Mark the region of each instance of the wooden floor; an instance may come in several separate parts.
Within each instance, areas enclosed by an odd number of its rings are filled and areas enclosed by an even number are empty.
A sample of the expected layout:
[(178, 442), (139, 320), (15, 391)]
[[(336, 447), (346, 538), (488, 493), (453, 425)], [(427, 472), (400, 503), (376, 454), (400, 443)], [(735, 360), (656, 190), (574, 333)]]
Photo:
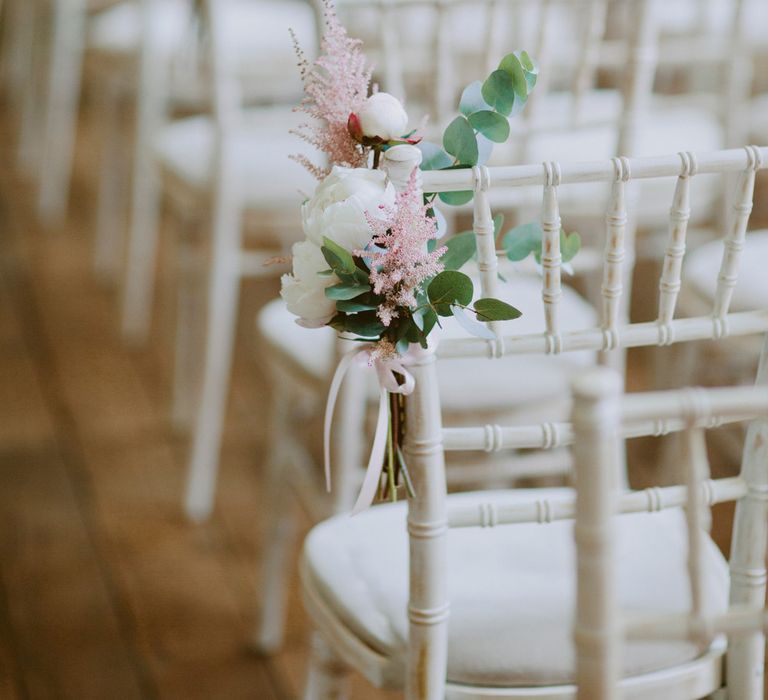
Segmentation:
[[(169, 424), (171, 308), (169, 291), (161, 280), (159, 305), (149, 347), (130, 351), (119, 341), (115, 292), (96, 283), (90, 267), (94, 160), (87, 120), (82, 126), (70, 217), (64, 228), (44, 231), (32, 216), (32, 188), (12, 170), (12, 133), (7, 112), (0, 116), (0, 149), (4, 163), (0, 176), (0, 700), (54, 699), (281, 700), (298, 697), (302, 685), (308, 627), (293, 580), (286, 650), (271, 659), (260, 658), (249, 650), (260, 542), (260, 466), (263, 459), (265, 384), (251, 355), (254, 310), (275, 292), (275, 282), (245, 285), (233, 389), (230, 400), (219, 494), (213, 519), (201, 527), (185, 522), (180, 508), (187, 441), (172, 432)], [(361, 679), (354, 680), (354, 697), (383, 699), (392, 695), (371, 691)]]
[[(95, 157), (88, 111), (82, 123), (70, 215), (66, 225), (53, 231), (41, 228), (33, 217), (31, 184), (13, 171), (13, 131), (8, 112), (0, 110), (0, 301), (0, 700), (162, 699), (167, 700), (287, 700), (299, 696), (304, 674), (308, 628), (293, 578), (286, 648), (272, 659), (260, 658), (249, 650), (257, 566), (261, 552), (260, 485), (264, 446), (265, 381), (253, 356), (253, 313), (277, 289), (275, 280), (244, 285), (233, 384), (229, 404), (219, 492), (214, 517), (205, 525), (191, 525), (180, 512), (187, 441), (170, 429), (169, 414), (173, 305), (167, 264), (161, 264), (158, 307), (148, 347), (130, 350), (119, 341), (116, 294), (95, 281), (91, 266)], [(353, 680), (352, 698), (382, 700), (396, 696), (372, 690), (359, 678)], [(714, 522), (719, 543), (727, 544), (731, 513), (721, 509)]]

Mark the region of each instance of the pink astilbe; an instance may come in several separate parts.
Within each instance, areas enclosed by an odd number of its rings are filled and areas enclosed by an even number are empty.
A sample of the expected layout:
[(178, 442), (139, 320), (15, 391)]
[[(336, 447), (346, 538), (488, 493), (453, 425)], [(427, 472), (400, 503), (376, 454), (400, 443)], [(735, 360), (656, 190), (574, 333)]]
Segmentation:
[(294, 133), (328, 155), (328, 167), (322, 167), (313, 163), (304, 155), (293, 156), (294, 160), (302, 164), (319, 180), (326, 176), (333, 165), (352, 167), (365, 167), (369, 149), (358, 144), (350, 134), (347, 125), (350, 114), (358, 111), (368, 95), (372, 69), (366, 65), (366, 59), (361, 49), (362, 41), (349, 37), (337, 17), (332, 0), (323, 0), (325, 30), (321, 44), (319, 57), (310, 65), (294, 34), (293, 38), (304, 88), (305, 96), (297, 110), (305, 113), (314, 120), (315, 124), (303, 124)]
[(431, 252), (427, 252), (427, 242), (437, 237), (437, 220), (427, 214), (429, 206), (423, 204), (421, 193), (417, 185), (418, 170), (414, 169), (407, 186), (402, 192), (398, 193), (394, 207), (385, 210), (384, 218), (367, 217), (373, 232), (372, 243), (374, 248), (354, 253), (369, 259), (371, 270), (370, 278), (374, 293), (384, 297), (384, 302), (377, 308), (377, 316), (386, 327), (399, 315), (398, 307), (416, 308), (417, 304), (416, 296), (422, 289), (423, 283), (443, 270), (443, 265), (438, 261), (446, 250), (444, 246)]

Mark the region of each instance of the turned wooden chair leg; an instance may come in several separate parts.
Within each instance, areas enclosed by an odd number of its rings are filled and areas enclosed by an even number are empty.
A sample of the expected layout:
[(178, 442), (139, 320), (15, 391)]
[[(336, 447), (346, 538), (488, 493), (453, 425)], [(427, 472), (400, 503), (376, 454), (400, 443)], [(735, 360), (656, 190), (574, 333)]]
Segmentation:
[(81, 81), (86, 15), (85, 8), (76, 3), (58, 0), (54, 4), (53, 33), (51, 51), (49, 57), (42, 142), (42, 154), (39, 173), (38, 214), (46, 224), (57, 224), (63, 219), (67, 206), (76, 134)]
[(173, 428), (179, 432), (187, 432), (194, 421), (195, 411), (199, 401), (201, 359), (204, 336), (201, 322), (205, 315), (204, 294), (204, 271), (205, 257), (196, 241), (192, 240), (191, 229), (195, 224), (179, 212), (172, 217), (180, 229), (177, 250), (177, 271), (176, 288), (177, 304), (173, 390), (171, 416)]
[(122, 144), (120, 110), (122, 96), (120, 88), (116, 81), (111, 81), (105, 87), (100, 109), (99, 121), (102, 128), (100, 148), (100, 171), (98, 188), (93, 259), (94, 272), (99, 282), (111, 284), (117, 280), (122, 250), (124, 231), (123, 189), (126, 164), (125, 152)]
[(258, 652), (264, 654), (274, 653), (282, 646), (285, 623), (287, 593), (297, 528), (296, 517), (289, 481), (291, 477), (289, 461), (291, 457), (287, 449), (289, 412), (291, 400), (287, 390), (281, 384), (275, 384), (272, 390), (267, 461), (266, 483), (264, 505), (261, 512), (266, 524), (262, 557), (260, 582), (257, 591), (257, 619), (254, 632), (253, 645)]
[(335, 656), (327, 643), (318, 633), (314, 633), (312, 638), (306, 683), (302, 700), (345, 700), (348, 696), (348, 670), (340, 660)]
[(200, 397), (198, 404), (189, 463), (185, 507), (188, 517), (197, 522), (208, 518), (213, 507), (225, 410), (230, 378), (240, 287), (240, 259), (241, 208), (234, 197), (237, 186), (233, 174), (221, 175), (213, 214), (211, 265), (207, 296), (206, 333)]

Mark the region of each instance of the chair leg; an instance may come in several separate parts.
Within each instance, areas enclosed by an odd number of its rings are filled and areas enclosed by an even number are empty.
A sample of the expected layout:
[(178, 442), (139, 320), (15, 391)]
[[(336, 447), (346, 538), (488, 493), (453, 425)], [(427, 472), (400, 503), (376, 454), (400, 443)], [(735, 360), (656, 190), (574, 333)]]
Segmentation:
[(154, 52), (151, 42), (141, 48), (140, 73), (137, 103), (137, 118), (134, 141), (134, 150), (127, 257), (122, 303), (122, 335), (125, 340), (134, 344), (144, 343), (149, 332), (154, 292), (160, 195), (160, 176), (154, 154), (153, 141), (162, 122), (166, 107), (167, 64)]
[(201, 391), (196, 418), (189, 464), (185, 504), (187, 514), (192, 520), (201, 521), (207, 518), (212, 510), (214, 497), (224, 416), (231, 369), (240, 281), (240, 243), (241, 211), (225, 185), (235, 188), (237, 183), (223, 181), (217, 185), (219, 190), (214, 208), (213, 247), (207, 302), (205, 347), (203, 362)]
[(345, 700), (348, 696), (348, 671), (341, 661), (336, 657), (328, 644), (318, 633), (314, 633), (312, 638), (309, 663), (304, 691), (303, 700)]
[(95, 276), (101, 283), (113, 283), (117, 277), (123, 237), (124, 215), (122, 195), (125, 170), (127, 166), (120, 130), (121, 123), (120, 114), (121, 92), (117, 84), (111, 83), (105, 86), (99, 121), (102, 125), (99, 184), (98, 189), (93, 263)]
[(188, 431), (194, 419), (199, 392), (200, 361), (201, 347), (204, 340), (200, 321), (204, 314), (202, 283), (204, 279), (202, 274), (204, 262), (202, 253), (191, 239), (190, 230), (192, 222), (186, 217), (179, 221), (180, 214), (176, 213), (174, 218), (182, 229), (178, 237), (177, 270), (177, 307), (173, 394), (171, 416), (174, 429), (180, 432)]
[[(13, 19), (15, 25), (10, 85), (12, 103), (20, 106), (20, 112), (18, 128), (17, 159), (20, 168), (29, 176), (36, 176), (40, 155), (40, 138), (41, 84), (44, 78), (42, 52), (35, 42), (35, 34), (43, 24), (40, 10), (35, 2), (16, 2), (12, 7), (16, 15)], [(8, 35), (13, 30), (9, 27)]]
[(287, 426), (290, 399), (284, 386), (274, 385), (270, 410), (269, 439), (264, 506), (262, 511), (266, 526), (264, 539), (265, 547), (261, 562), (260, 584), (257, 590), (257, 619), (254, 632), (253, 646), (259, 653), (268, 654), (276, 652), (282, 645), (285, 625), (286, 595), (297, 526), (289, 485), (288, 458), (285, 447), (287, 441), (291, 439)]
[(42, 140), (43, 150), (40, 165), (38, 203), (38, 213), (45, 224), (57, 224), (62, 220), (67, 206), (77, 125), (85, 31), (86, 11), (80, 4), (58, 0), (54, 5), (53, 34), (49, 65)]

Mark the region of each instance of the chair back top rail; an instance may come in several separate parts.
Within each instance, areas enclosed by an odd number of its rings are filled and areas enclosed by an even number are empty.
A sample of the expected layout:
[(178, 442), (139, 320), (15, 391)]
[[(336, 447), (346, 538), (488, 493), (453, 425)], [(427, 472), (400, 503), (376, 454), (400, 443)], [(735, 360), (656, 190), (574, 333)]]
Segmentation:
[[(482, 166), (470, 169), (461, 169), (424, 172), (422, 176), (423, 190), (428, 193), (463, 191), (477, 189), (480, 177), (479, 170), (485, 170), (491, 188), (578, 184), (587, 183), (612, 182), (617, 180), (616, 158), (594, 162), (564, 163), (551, 162), (549, 172), (546, 164), (532, 164), (508, 166)], [(648, 157), (621, 157), (628, 180), (637, 180), (666, 177), (682, 177), (696, 175), (739, 172), (749, 169), (759, 170), (768, 167), (768, 147), (755, 146), (697, 153), (683, 152), (677, 154)], [(685, 163), (685, 154), (693, 161), (695, 173), (691, 171), (691, 165)]]

